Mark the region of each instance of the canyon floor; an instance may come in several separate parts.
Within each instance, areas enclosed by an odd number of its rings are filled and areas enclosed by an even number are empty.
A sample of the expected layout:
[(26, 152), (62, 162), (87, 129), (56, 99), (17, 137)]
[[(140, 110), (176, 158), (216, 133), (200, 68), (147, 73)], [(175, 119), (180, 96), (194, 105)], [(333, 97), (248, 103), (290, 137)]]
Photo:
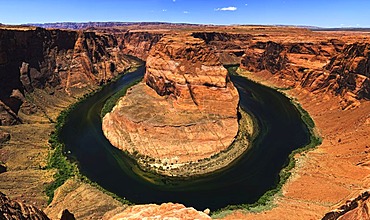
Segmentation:
[[(252, 72), (242, 71), (248, 78), (275, 88), (286, 88), (280, 90), (301, 104), (314, 120), (318, 134), (323, 138), (323, 143), (313, 150), (295, 156), (297, 162), (292, 175), (279, 195), (275, 196), (273, 208), (254, 213), (242, 211), (225, 212), (215, 218), (236, 219), (319, 219), (332, 210), (336, 209), (350, 199), (356, 197), (370, 188), (369, 154), (370, 150), (370, 102), (365, 99), (355, 100), (345, 95), (335, 93), (327, 87), (308, 89), (302, 82), (304, 78), (287, 72), (280, 74), (272, 74), (284, 59), (274, 56), (255, 58), (260, 63), (264, 63), (264, 72), (257, 65), (246, 67)], [(83, 88), (84, 93), (88, 93), (99, 84), (99, 80), (95, 80), (94, 71), (82, 64), (88, 59), (95, 60), (91, 63), (101, 62), (97, 58), (87, 57), (94, 53), (88, 53), (89, 49), (76, 46), (67, 51), (65, 57), (73, 57), (75, 67), (80, 63), (80, 69), (72, 69), (68, 71), (68, 80), (62, 79), (62, 89), (52, 92), (37, 88), (31, 92), (32, 103), (39, 107), (37, 113), (29, 115), (19, 111), (18, 115), (23, 121), (22, 125), (0, 125), (0, 134), (10, 134), (10, 140), (0, 143), (0, 161), (6, 168), (6, 172), (0, 173), (0, 191), (15, 200), (36, 206), (44, 210), (50, 218), (57, 219), (64, 208), (75, 214), (76, 219), (90, 219), (109, 218), (122, 211), (127, 207), (94, 187), (76, 178), (71, 178), (56, 191), (53, 202), (48, 206), (44, 188), (53, 181), (55, 170), (47, 169), (47, 161), (50, 150), (48, 144), (49, 136), (53, 130), (57, 115), (71, 104), (77, 101), (77, 97), (63, 91), (77, 89), (68, 87), (71, 83), (90, 85)], [(243, 64), (242, 52), (253, 58), (264, 53), (270, 41), (290, 48), (286, 57), (291, 68), (305, 67), (307, 69), (322, 70), (336, 54), (343, 53), (345, 45), (370, 42), (370, 34), (363, 32), (323, 32), (287, 27), (249, 26), (201, 27), (182, 28), (178, 26), (138, 26), (129, 27), (92, 29), (100, 36), (79, 36), (79, 39), (103, 39), (90, 48), (97, 48), (114, 39), (123, 39), (122, 53), (129, 54), (145, 59), (150, 48), (163, 34), (177, 32), (192, 32), (202, 36), (215, 50), (224, 64)], [(112, 53), (116, 54), (116, 50), (110, 49), (104, 56), (103, 67), (98, 70), (107, 69), (109, 73), (109, 66), (118, 60), (119, 55), (110, 57), (106, 54)], [(0, 53), (0, 68), (9, 60)], [(78, 73), (82, 69), (89, 74), (81, 78)], [(13, 75), (19, 80), (19, 65)], [(8, 27), (7, 31), (25, 31)], [(277, 72), (287, 70), (278, 68)], [(128, 212), (138, 210), (131, 208)], [(275, 49), (281, 52), (278, 45)], [(65, 31), (72, 35), (73, 31)], [(112, 44), (105, 47), (113, 48)], [(0, 74), (6, 80), (5, 74)], [(38, 31), (33, 29), (27, 31)], [(120, 46), (114, 45), (116, 49)]]

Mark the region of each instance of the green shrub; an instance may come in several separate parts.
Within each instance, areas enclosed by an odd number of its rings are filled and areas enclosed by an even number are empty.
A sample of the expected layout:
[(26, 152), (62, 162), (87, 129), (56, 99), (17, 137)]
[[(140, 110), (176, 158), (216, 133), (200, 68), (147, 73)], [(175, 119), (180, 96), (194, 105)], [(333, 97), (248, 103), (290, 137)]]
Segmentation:
[(84, 182), (89, 184), (99, 189), (100, 190), (125, 204), (131, 204), (126, 200), (121, 198), (114, 194), (107, 191), (97, 184), (91, 181), (86, 177), (80, 174), (76, 163), (73, 163), (67, 159), (66, 155), (63, 152), (65, 148), (64, 144), (60, 141), (59, 137), (63, 127), (68, 120), (68, 116), (76, 107), (82, 103), (88, 98), (92, 96), (97, 92), (101, 91), (102, 87), (90, 93), (83, 95), (83, 97), (79, 98), (77, 102), (72, 104), (66, 109), (61, 112), (57, 118), (54, 131), (51, 133), (48, 141), (50, 145), (51, 151), (49, 152), (48, 161), (46, 168), (49, 169), (55, 169), (56, 171), (54, 175), (54, 181), (46, 186), (45, 192), (48, 197), (48, 201), (50, 204), (53, 199), (54, 195), (54, 191), (59, 187), (64, 184), (65, 181), (72, 177), (76, 177)]
[(292, 104), (294, 104), (301, 115), (302, 120), (306, 125), (309, 131), (310, 135), (310, 139), (309, 143), (305, 146), (297, 149), (293, 151), (289, 156), (287, 162), (283, 167), (279, 174), (279, 180), (275, 187), (265, 193), (259, 198), (257, 202), (250, 204), (231, 205), (216, 211), (212, 213), (213, 218), (214, 217), (220, 218), (232, 210), (243, 210), (251, 212), (256, 211), (260, 211), (268, 209), (274, 207), (273, 200), (275, 195), (280, 192), (283, 186), (291, 175), (291, 170), (295, 167), (296, 163), (294, 156), (299, 153), (305, 152), (314, 148), (322, 143), (322, 139), (315, 131), (315, 124), (313, 120), (305, 109), (303, 109), (301, 105), (291, 100)]
[(126, 86), (119, 91), (113, 95), (108, 99), (107, 100), (104, 105), (101, 111), (101, 118), (102, 118), (108, 113), (111, 111), (112, 111), (113, 107), (115, 106), (119, 99), (125, 95), (128, 89), (134, 85), (135, 85), (141, 81), (143, 79), (138, 79), (138, 80)]

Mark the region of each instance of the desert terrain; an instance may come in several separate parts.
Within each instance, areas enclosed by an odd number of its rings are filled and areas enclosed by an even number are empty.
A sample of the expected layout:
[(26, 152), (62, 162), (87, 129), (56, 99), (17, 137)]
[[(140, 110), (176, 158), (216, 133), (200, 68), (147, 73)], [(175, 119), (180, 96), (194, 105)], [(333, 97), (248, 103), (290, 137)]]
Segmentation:
[[(321, 219), (353, 219), (369, 217), (367, 209), (369, 183), (370, 111), (370, 34), (366, 32), (344, 31), (312, 31), (304, 28), (267, 26), (220, 26), (155, 24), (111, 25), (75, 30), (70, 30), (68, 26), (47, 29), (30, 27), (0, 26), (0, 160), (1, 164), (0, 191), (13, 200), (38, 207), (52, 219), (58, 219), (63, 210), (67, 209), (78, 219), (108, 219), (116, 215), (136, 217), (167, 215), (173, 213), (184, 218), (192, 213), (193, 218), (208, 218), (205, 212), (215, 218), (236, 219)], [(123, 204), (111, 195), (73, 172), (64, 179), (57, 178), (62, 174), (49, 162), (53, 151), (49, 140), (60, 113), (70, 105), (114, 79), (121, 73), (138, 64), (131, 56), (146, 60), (150, 50), (164, 35), (184, 33), (202, 39), (224, 65), (239, 65), (238, 73), (252, 80), (279, 90), (298, 103), (309, 113), (315, 123), (315, 130), (322, 138), (322, 144), (311, 150), (294, 156), (296, 163), (291, 176), (269, 206), (250, 211), (242, 210), (225, 211), (212, 216), (214, 210), (202, 212), (176, 204), (163, 204), (161, 208), (151, 205), (137, 207), (129, 204)], [(62, 179), (57, 185), (52, 202), (48, 204), (45, 188)], [(37, 211), (28, 211), (28, 214), (42, 215)], [(9, 199), (2, 199), (6, 204)]]

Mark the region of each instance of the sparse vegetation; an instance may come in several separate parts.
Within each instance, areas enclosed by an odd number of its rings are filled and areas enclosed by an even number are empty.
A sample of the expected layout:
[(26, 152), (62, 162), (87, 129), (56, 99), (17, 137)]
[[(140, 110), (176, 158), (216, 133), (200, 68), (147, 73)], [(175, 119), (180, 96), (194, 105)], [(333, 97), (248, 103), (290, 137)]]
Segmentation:
[[(59, 187), (64, 184), (65, 181), (72, 177), (76, 177), (85, 183), (87, 183), (95, 187), (119, 201), (125, 204), (132, 204), (126, 200), (121, 198), (114, 194), (106, 190), (94, 182), (90, 181), (87, 177), (84, 176), (79, 172), (77, 164), (70, 161), (67, 158), (64, 151), (65, 147), (61, 141), (59, 137), (61, 133), (63, 127), (67, 121), (69, 113), (75, 109), (79, 105), (85, 101), (85, 100), (101, 90), (104, 87), (99, 87), (98, 89), (79, 98), (77, 102), (72, 104), (66, 109), (61, 112), (58, 117), (55, 126), (55, 130), (51, 134), (48, 142), (49, 142), (51, 150), (48, 157), (48, 163), (46, 167), (48, 169), (55, 169), (54, 180), (51, 184), (47, 185), (45, 191), (46, 195), (49, 197), (48, 202), (49, 204), (53, 199), (54, 195), (54, 191)], [(132, 71), (136, 70), (135, 68), (129, 70)]]
[(279, 180), (274, 188), (268, 191), (261, 196), (255, 203), (251, 204), (230, 205), (226, 207), (216, 211), (212, 213), (212, 217), (216, 218), (220, 218), (228, 214), (233, 210), (242, 210), (250, 212), (258, 212), (270, 209), (274, 207), (275, 205), (273, 201), (276, 195), (280, 193), (283, 186), (292, 174), (292, 170), (296, 164), (295, 155), (313, 149), (322, 143), (322, 139), (315, 130), (315, 123), (306, 110), (304, 110), (300, 104), (291, 99), (290, 99), (292, 104), (296, 106), (297, 110), (300, 112), (302, 120), (306, 125), (309, 131), (310, 135), (310, 140), (308, 144), (291, 152), (288, 158), (286, 163), (283, 167), (279, 174)]
[(126, 86), (116, 93), (109, 98), (105, 103), (101, 111), (101, 118), (103, 118), (108, 112), (112, 111), (113, 108), (116, 104), (119, 99), (125, 95), (128, 89), (134, 85), (135, 85), (141, 81), (143, 79), (138, 79), (138, 80)]
[(75, 176), (78, 172), (77, 166), (69, 161), (67, 159), (63, 152), (64, 146), (59, 139), (59, 135), (66, 121), (69, 112), (73, 110), (77, 104), (73, 104), (67, 109), (61, 112), (57, 119), (55, 127), (55, 131), (50, 135), (49, 142), (51, 149), (52, 149), (49, 154), (47, 168), (50, 169), (55, 169), (56, 173), (54, 175), (54, 182), (46, 186), (46, 195), (49, 197), (48, 202), (50, 204), (54, 196), (54, 191), (64, 183), (68, 179), (73, 176)]

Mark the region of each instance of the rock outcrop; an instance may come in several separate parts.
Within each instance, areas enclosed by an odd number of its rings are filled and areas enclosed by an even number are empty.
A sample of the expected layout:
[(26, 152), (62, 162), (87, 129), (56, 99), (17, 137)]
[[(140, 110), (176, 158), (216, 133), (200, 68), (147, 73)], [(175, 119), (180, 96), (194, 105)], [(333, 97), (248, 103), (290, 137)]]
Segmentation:
[(334, 84), (331, 82), (328, 83), (331, 88), (334, 89), (337, 94), (343, 94), (347, 92), (354, 94), (355, 98), (360, 99), (365, 99), (370, 100), (370, 44), (366, 43), (362, 44), (356, 44), (351, 44), (346, 46), (343, 52), (332, 58), (329, 64), (325, 67), (330, 73), (331, 78), (335, 80), (336, 84)]
[[(130, 36), (126, 36), (125, 41), (120, 40), (113, 34), (100, 34), (93, 32), (51, 30), (47, 30), (40, 28), (12, 29), (2, 28), (0, 34), (0, 125), (9, 125), (18, 124), (22, 122), (18, 115), (20, 108), (25, 107), (25, 112), (34, 113), (38, 110), (44, 111), (42, 108), (42, 102), (38, 106), (31, 102), (33, 98), (39, 99), (41, 97), (33, 97), (32, 95), (35, 90), (45, 90), (52, 99), (53, 95), (56, 91), (63, 92), (71, 96), (78, 96), (87, 92), (96, 87), (109, 81), (120, 73), (129, 68), (131, 62), (122, 49), (123, 45), (130, 46)], [(26, 100), (26, 94), (30, 94)]]
[(370, 99), (370, 87), (369, 44), (365, 43), (359, 44), (358, 43), (345, 45), (343, 42), (336, 40), (332, 40), (318, 44), (308, 43), (278, 43), (270, 41), (266, 43), (262, 42), (256, 44), (250, 48), (243, 57), (241, 64), (242, 68), (254, 73), (265, 72), (272, 74), (272, 76), (285, 80), (286, 84), (291, 87), (302, 87), (311, 92), (330, 92), (342, 97), (342, 108), (345, 109), (355, 107), (360, 103), (356, 100), (366, 99)]
[(137, 205), (129, 207), (121, 213), (120, 213), (108, 219), (111, 220), (121, 220), (126, 219), (124, 220), (145, 219), (175, 219), (173, 220), (182, 219), (190, 219), (209, 220), (212, 218), (203, 212), (198, 211), (193, 208), (188, 208), (181, 204), (165, 203), (159, 205), (154, 204), (142, 205)]
[(327, 213), (322, 219), (323, 220), (363, 220), (370, 219), (370, 212), (369, 208), (370, 202), (370, 193), (367, 191), (355, 198), (347, 201), (337, 209)]
[(3, 142), (4, 143), (10, 140), (11, 137), (10, 134), (4, 131), (0, 130), (0, 146)]
[(120, 39), (122, 44), (121, 48), (123, 53), (128, 54), (137, 57), (145, 61), (147, 57), (151, 48), (163, 37), (163, 33), (151, 33), (143, 31), (144, 32), (132, 32), (128, 31), (121, 36), (118, 35), (119, 40)]
[(142, 156), (152, 158), (154, 167), (160, 164), (159, 169), (177, 169), (181, 164), (195, 162), (215, 155), (227, 149), (234, 140), (238, 132), (238, 124), (237, 111), (239, 98), (237, 90), (229, 79), (227, 71), (221, 64), (216, 56), (205, 44), (203, 40), (194, 38), (190, 36), (164, 36), (150, 52), (147, 61), (147, 69), (143, 82), (130, 89), (127, 94), (118, 103), (111, 113), (107, 114), (103, 120), (103, 132), (113, 145), (136, 156)]
[(23, 220), (32, 219), (45, 220), (49, 220), (49, 219), (45, 214), (45, 213), (35, 207), (31, 205), (27, 205), (16, 201), (11, 200), (6, 196), (2, 193), (0, 191), (0, 219), (9, 220)]

